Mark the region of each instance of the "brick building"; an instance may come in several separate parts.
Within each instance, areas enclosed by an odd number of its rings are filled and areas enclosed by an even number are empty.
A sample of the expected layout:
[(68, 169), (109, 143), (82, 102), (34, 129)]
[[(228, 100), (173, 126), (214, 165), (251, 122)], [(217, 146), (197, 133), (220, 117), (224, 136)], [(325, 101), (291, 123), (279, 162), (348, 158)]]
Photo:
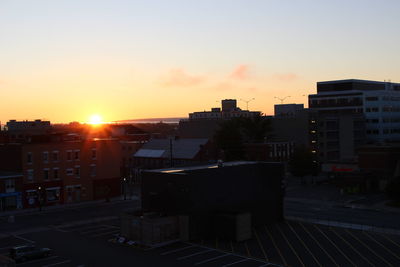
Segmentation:
[(118, 139), (104, 139), (80, 140), (38, 143), (6, 144), (0, 145), (0, 170), (5, 171), (12, 171), (22, 173), (22, 203), (24, 208), (34, 207), (44, 205), (51, 205), (84, 201), (111, 197), (120, 195), (121, 184), (120, 177), (121, 147)]

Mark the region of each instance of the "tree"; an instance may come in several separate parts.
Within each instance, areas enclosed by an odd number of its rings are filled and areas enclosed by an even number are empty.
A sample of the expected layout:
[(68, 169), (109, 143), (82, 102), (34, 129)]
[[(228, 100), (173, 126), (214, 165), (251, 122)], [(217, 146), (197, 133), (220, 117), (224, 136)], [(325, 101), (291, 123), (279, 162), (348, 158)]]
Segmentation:
[(214, 136), (215, 143), (218, 149), (223, 151), (225, 159), (228, 161), (237, 160), (242, 160), (246, 159), (244, 147), (244, 143), (260, 143), (264, 141), (267, 133), (270, 129), (269, 121), (266, 120), (265, 117), (257, 116), (253, 118), (235, 118), (228, 120), (222, 122), (219, 129)]
[(314, 156), (309, 150), (304, 147), (299, 147), (294, 150), (294, 151), (289, 161), (290, 172), (296, 177), (300, 177), (302, 185), (304, 182), (304, 176), (310, 175), (314, 175), (318, 172), (317, 165), (314, 161)]

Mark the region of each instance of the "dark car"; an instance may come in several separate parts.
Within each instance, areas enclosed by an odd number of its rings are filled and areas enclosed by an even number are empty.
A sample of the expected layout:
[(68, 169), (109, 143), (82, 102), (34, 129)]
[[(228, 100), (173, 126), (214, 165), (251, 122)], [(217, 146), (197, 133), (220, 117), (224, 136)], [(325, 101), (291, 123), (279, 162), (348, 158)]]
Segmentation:
[(13, 259), (18, 262), (45, 257), (49, 256), (51, 253), (51, 249), (47, 248), (39, 248), (33, 245), (25, 245), (21, 246), (17, 246), (10, 249), (10, 251), (9, 256)]

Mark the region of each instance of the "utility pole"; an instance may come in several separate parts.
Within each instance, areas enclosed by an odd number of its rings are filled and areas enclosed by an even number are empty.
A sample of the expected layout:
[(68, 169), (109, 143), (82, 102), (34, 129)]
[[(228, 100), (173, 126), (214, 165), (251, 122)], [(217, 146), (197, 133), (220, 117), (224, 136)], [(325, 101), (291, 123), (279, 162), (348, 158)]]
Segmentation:
[(281, 101), (281, 104), (283, 104), (283, 101), (291, 96), (287, 96), (282, 98), (278, 97), (273, 97)]
[(248, 100), (242, 99), (239, 100), (242, 101), (246, 103), (246, 110), (250, 110), (248, 108), (248, 103), (256, 99), (254, 98), (252, 98)]

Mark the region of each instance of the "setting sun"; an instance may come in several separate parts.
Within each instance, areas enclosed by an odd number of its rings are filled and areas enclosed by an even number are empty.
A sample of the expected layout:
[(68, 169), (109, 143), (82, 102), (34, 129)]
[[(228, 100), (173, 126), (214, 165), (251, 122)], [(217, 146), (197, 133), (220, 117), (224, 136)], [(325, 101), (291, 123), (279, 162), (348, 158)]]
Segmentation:
[(89, 119), (88, 123), (94, 125), (98, 125), (103, 123), (102, 117), (100, 115), (96, 114), (92, 115), (91, 115)]

